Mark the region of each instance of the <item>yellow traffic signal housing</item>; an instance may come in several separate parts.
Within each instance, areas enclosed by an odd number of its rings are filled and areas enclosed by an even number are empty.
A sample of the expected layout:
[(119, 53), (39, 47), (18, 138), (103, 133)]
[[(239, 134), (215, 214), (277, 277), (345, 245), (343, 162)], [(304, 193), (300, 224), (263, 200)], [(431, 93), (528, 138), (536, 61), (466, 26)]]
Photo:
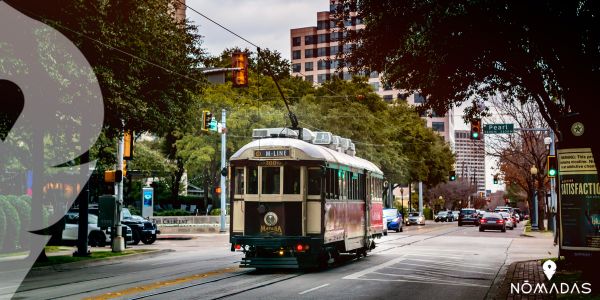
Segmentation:
[(203, 113), (203, 119), (201, 129), (203, 131), (209, 131), (210, 125), (210, 123), (212, 119), (212, 114), (210, 111), (204, 110)]
[(482, 139), (481, 138), (481, 119), (473, 119), (471, 122), (471, 136), (470, 134), (471, 139), (478, 140)]
[(133, 140), (133, 132), (131, 131), (125, 131), (124, 134), (124, 146), (123, 159), (125, 160), (129, 160), (133, 159), (133, 145), (134, 147)]
[(115, 170), (109, 170), (104, 172), (104, 181), (107, 183), (114, 183), (115, 181)]
[(238, 69), (232, 71), (233, 79), (232, 77), (233, 87), (248, 87), (248, 54), (243, 52), (236, 52), (232, 54), (232, 67)]

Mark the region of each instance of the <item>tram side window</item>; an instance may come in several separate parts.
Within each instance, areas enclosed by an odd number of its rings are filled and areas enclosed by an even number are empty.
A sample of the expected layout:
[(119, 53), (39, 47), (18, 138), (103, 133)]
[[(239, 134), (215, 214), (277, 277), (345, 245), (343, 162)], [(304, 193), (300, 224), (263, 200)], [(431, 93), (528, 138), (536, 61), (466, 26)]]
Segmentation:
[(247, 168), (248, 172), (247, 187), (247, 193), (250, 194), (258, 194), (258, 167), (256, 166), (248, 166)]
[(281, 189), (280, 184), (280, 167), (262, 167), (262, 194), (280, 194)]
[(284, 194), (300, 194), (300, 167), (296, 166), (284, 166)]
[(321, 193), (321, 169), (308, 169), (308, 195), (320, 195)]
[(244, 168), (235, 168), (235, 194), (244, 194)]

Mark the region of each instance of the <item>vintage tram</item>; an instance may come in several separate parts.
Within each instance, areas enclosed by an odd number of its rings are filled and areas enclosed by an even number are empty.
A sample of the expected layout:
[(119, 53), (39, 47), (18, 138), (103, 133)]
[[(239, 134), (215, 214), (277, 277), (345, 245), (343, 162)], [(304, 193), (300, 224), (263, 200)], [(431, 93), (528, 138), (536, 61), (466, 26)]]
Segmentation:
[(313, 132), (303, 129), (303, 139), (297, 139), (296, 132), (285, 128), (255, 129), (253, 133), (254, 140), (237, 151), (230, 159), (231, 184), (230, 193), (230, 239), (232, 251), (243, 251), (245, 255), (241, 262), (241, 267), (268, 268), (304, 268), (323, 267), (332, 262), (342, 253), (352, 253), (362, 256), (375, 247), (374, 239), (381, 237), (383, 231), (382, 212), (383, 206), (382, 199), (383, 173), (376, 165), (364, 159), (354, 156), (354, 146), (349, 139), (343, 139), (328, 132)]

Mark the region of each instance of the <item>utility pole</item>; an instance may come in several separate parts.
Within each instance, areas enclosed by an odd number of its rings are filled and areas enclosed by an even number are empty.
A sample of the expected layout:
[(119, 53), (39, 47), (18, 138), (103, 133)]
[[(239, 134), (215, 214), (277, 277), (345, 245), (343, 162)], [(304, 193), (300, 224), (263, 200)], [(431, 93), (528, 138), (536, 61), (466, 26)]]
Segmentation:
[[(226, 212), (226, 196), (227, 192), (226, 187), (226, 183), (227, 177), (221, 174), (220, 188), (221, 188), (221, 199), (220, 222), (220, 232), (226, 232), (225, 220)], [(226, 169), (226, 134), (227, 130), (226, 123), (226, 110), (222, 108), (221, 129), (222, 127), (221, 138), (221, 170)]]
[(423, 214), (423, 186), (422, 181), (419, 181), (419, 214)]
[[(121, 212), (123, 201), (123, 179), (121, 175), (120, 181), (116, 184), (115, 188), (116, 194), (116, 206), (115, 204), (116, 211), (115, 215), (116, 219), (116, 223), (113, 242), (112, 245), (112, 252), (121, 252), (124, 250), (125, 246), (124, 240), (122, 236), (121, 216)], [(123, 170), (123, 165), (124, 139), (122, 134), (118, 139), (117, 160), (117, 166), (116, 170), (118, 172)]]

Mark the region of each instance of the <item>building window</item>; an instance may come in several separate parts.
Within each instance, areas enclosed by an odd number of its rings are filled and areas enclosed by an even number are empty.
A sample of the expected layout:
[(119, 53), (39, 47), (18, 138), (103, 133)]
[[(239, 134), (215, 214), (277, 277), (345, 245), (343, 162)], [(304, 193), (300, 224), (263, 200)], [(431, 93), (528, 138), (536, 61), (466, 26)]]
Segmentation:
[(385, 83), (384, 85), (384, 89), (385, 91), (389, 91), (392, 90), (392, 87), (389, 83)]
[(325, 47), (323, 48), (318, 48), (317, 51), (317, 55), (318, 57), (329, 56), (329, 47)]
[(331, 60), (330, 63), (330, 69), (337, 69), (339, 66), (340, 61), (338, 60)]
[(432, 129), (435, 131), (439, 132), (443, 132), (444, 130), (444, 122), (432, 122)]
[(315, 41), (316, 39), (314, 35), (307, 35), (309, 36), (305, 36), (305, 45), (310, 45), (315, 44)]
[(292, 51), (292, 59), (301, 59), (301, 51), (299, 50), (294, 50), (296, 51)]
[(374, 82), (369, 84), (371, 85), (371, 86), (374, 92), (375, 90), (375, 92), (379, 91), (379, 84), (378, 82)]
[(319, 74), (318, 73), (317, 78), (318, 83), (322, 83), (330, 79), (330, 74)]
[(329, 34), (319, 34), (318, 37), (318, 43), (329, 43), (329, 36), (330, 38)]
[(377, 78), (379, 77), (379, 73), (376, 71), (372, 71), (374, 72), (370, 72), (369, 77), (370, 78)]
[(314, 57), (315, 52), (314, 50), (316, 49), (306, 49), (305, 52), (305, 58), (310, 58)]
[(352, 78), (352, 74), (348, 72), (343, 72), (343, 79), (346, 80), (351, 80)]
[(418, 104), (422, 104), (425, 103), (426, 99), (424, 96), (419, 93), (415, 93), (414, 96), (414, 103)]
[(339, 47), (337, 46), (331, 46), (330, 49), (330, 55), (337, 55), (339, 52)]
[(330, 26), (329, 20), (325, 20), (321, 21), (317, 21), (317, 29), (320, 30), (324, 29), (328, 29), (330, 28), (329, 24)]
[(384, 95), (383, 98), (384, 101), (388, 103), (391, 103), (393, 100), (393, 95)]
[(323, 70), (330, 69), (330, 62), (326, 60), (319, 60), (318, 63), (318, 70)]
[(292, 64), (292, 72), (299, 73), (297, 72), (301, 72), (301, 64), (299, 63), (294, 63), (296, 64)]
[(305, 71), (313, 71), (313, 62), (305, 62)]
[(292, 45), (295, 46), (301, 46), (301, 37), (293, 37), (292, 41)]
[(333, 32), (331, 33), (330, 34), (330, 41), (332, 42), (336, 42), (342, 39), (342, 32)]
[(399, 93), (397, 96), (398, 99), (404, 101), (406, 101), (408, 97), (408, 94), (406, 93)]
[(313, 83), (311, 82), (314, 82), (313, 75), (306, 75), (305, 77), (305, 81)]

